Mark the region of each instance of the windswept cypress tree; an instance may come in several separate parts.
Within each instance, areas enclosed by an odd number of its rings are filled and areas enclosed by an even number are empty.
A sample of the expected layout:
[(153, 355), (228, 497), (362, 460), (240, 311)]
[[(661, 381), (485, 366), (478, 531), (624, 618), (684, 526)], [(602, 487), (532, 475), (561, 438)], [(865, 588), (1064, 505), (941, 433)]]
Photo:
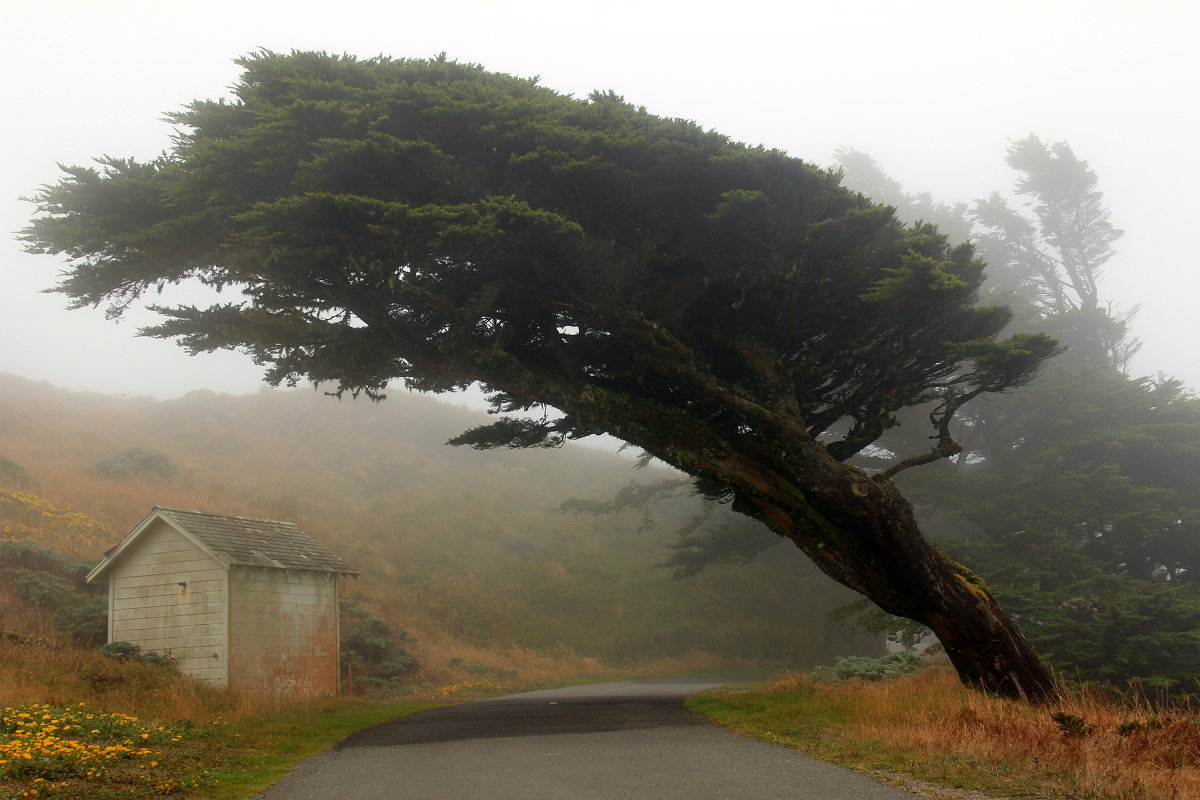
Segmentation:
[[(31, 251), (67, 255), (72, 267), (58, 288), (76, 305), (108, 304), (116, 313), (153, 287), (191, 277), (242, 292), (241, 300), (209, 307), (161, 309), (168, 321), (143, 333), (178, 338), (194, 352), (237, 347), (251, 352), (274, 382), (331, 381), (341, 390), (377, 395), (393, 379), (435, 393), (482, 381), (497, 410), (535, 413), (464, 433), (455, 443), (484, 447), (554, 446), (567, 439), (607, 432), (718, 488), (742, 512), (794, 542), (826, 573), (892, 612), (933, 626), (964, 681), (1013, 697), (1046, 698), (1055, 687), (1036, 655), (981, 580), (928, 545), (891, 476), (960, 451), (949, 428), (956, 413), (972, 398), (1022, 385), (1057, 347), (1045, 335), (1023, 334), (997, 340), (1011, 313), (976, 303), (984, 268), (969, 246), (953, 246), (933, 226), (900, 224), (891, 211), (839, 186), (839, 177), (779, 152), (748, 147), (686, 121), (660, 118), (607, 92), (576, 100), (524, 80), (445, 60), (401, 61), (264, 52), (248, 58), (233, 102), (196, 101), (174, 117), (181, 130), (171, 153), (150, 163), (104, 158), (99, 169), (76, 167), (37, 198), (42, 214), (25, 233)], [(845, 462), (877, 440), (905, 407), (931, 403), (932, 445), (904, 454), (873, 478)]]

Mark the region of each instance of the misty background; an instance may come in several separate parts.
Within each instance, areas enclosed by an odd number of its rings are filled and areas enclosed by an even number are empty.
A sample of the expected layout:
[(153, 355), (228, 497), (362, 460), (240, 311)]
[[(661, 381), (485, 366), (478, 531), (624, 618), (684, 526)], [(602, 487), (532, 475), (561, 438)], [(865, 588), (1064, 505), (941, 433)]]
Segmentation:
[[(1170, 374), (1200, 386), (1200, 348), (1195, 347), (1194, 189), (1200, 182), (1200, 155), (1196, 150), (1199, 8), (1177, 0), (1141, 2), (872, 2), (587, 2), (319, 2), (262, 0), (192, 4), (114, 0), (103, 3), (70, 0), (10, 8), (3, 30), (3, 216), (10, 235), (0, 249), (0, 371), (76, 389), (170, 398), (201, 388), (232, 393), (254, 392), (261, 386), (261, 371), (245, 354), (225, 353), (189, 357), (173, 343), (134, 336), (154, 315), (140, 311), (113, 325), (99, 308), (67, 312), (63, 296), (44, 294), (63, 265), (54, 258), (24, 254), (14, 234), (28, 222), (34, 206), (17, 199), (59, 179), (56, 163), (85, 164), (100, 154), (148, 159), (169, 148), (171, 130), (161, 116), (194, 99), (224, 97), (240, 70), (231, 60), (259, 48), (424, 58), (445, 51), (450, 58), (521, 76), (539, 75), (541, 85), (578, 96), (608, 88), (660, 116), (687, 118), (751, 144), (762, 144), (828, 167), (839, 145), (867, 152), (909, 192), (927, 191), (943, 202), (969, 201), (1011, 188), (1015, 176), (1003, 163), (1008, 143), (1033, 133), (1048, 142), (1064, 141), (1096, 171), (1114, 225), (1126, 231), (1103, 277), (1100, 293), (1124, 310), (1140, 305), (1132, 330), (1145, 344), (1130, 368), (1134, 375)], [(196, 290), (179, 286), (159, 302), (188, 302)]]

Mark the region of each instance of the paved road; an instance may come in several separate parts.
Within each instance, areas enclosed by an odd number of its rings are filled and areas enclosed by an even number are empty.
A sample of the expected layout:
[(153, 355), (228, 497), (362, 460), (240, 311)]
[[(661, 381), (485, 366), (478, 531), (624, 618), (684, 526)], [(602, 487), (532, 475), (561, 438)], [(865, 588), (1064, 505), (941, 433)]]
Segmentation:
[(776, 746), (749, 740), (711, 725), (682, 706), (686, 695), (736, 680), (730, 677), (610, 683), (534, 692), (424, 711), (354, 734), (331, 751), (303, 762), (274, 786), (259, 795), (260, 800), (626, 800), (912, 800), (918, 796), (871, 778)]

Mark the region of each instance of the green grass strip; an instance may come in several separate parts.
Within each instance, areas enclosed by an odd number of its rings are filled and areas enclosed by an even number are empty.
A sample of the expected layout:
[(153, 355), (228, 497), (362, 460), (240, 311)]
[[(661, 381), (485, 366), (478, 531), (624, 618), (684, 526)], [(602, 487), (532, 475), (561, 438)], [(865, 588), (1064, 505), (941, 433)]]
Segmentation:
[(342, 699), (293, 709), (270, 717), (253, 719), (241, 726), (231, 726), (231, 747), (206, 770), (212, 784), (200, 794), (205, 800), (246, 800), (277, 781), (299, 762), (326, 751), (353, 733), (440, 704), (430, 703), (386, 703)]

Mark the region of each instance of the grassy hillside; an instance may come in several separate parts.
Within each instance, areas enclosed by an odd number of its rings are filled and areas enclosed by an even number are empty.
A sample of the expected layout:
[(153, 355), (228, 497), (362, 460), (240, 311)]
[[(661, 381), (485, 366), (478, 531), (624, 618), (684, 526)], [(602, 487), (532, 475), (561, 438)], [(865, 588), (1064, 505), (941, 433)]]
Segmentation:
[[(404, 644), (419, 666), (409, 678), (414, 686), (440, 686), (484, 678), (513, 684), (611, 670), (802, 667), (872, 647), (825, 617), (849, 595), (813, 570), (798, 552), (782, 547), (752, 566), (717, 566), (692, 579), (672, 580), (670, 571), (653, 566), (667, 558), (673, 526), (697, 511), (693, 501), (677, 501), (662, 509), (662, 524), (640, 533), (636, 515), (574, 516), (556, 511), (571, 497), (607, 498), (632, 480), (651, 481), (667, 472), (634, 471), (631, 459), (575, 444), (553, 451), (475, 451), (443, 445), (452, 436), (488, 417), (432, 398), (398, 392), (380, 404), (331, 398), (312, 390), (270, 391), (238, 397), (199, 392), (171, 401), (71, 393), (14, 377), (0, 375), (0, 477), (1, 538), (34, 541), (75, 558), (95, 559), (157, 505), (294, 521), (363, 572), (348, 588), (348, 598), (416, 639)], [(106, 468), (131, 447), (165, 456), (165, 469), (123, 472)]]

